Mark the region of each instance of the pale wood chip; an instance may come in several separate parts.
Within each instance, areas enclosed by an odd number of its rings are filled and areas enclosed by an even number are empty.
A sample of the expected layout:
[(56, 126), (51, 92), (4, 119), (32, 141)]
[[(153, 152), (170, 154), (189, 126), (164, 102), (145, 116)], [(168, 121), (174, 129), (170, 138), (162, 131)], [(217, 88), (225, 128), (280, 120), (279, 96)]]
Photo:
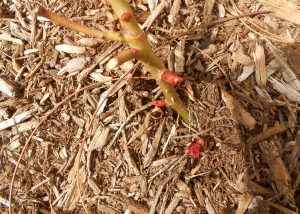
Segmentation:
[(215, 2), (215, 0), (206, 0), (204, 5), (203, 12), (203, 22), (206, 23), (210, 22), (212, 19), (212, 13)]
[(275, 90), (281, 93), (286, 96), (286, 97), (292, 101), (296, 102), (300, 104), (300, 92), (299, 92), (283, 81), (270, 77), (268, 80), (272, 85)]
[(95, 195), (99, 195), (101, 194), (101, 190), (95, 181), (94, 178), (93, 179), (92, 177), (88, 179), (88, 182), (87, 182), (90, 187)]
[(101, 69), (98, 69), (96, 70), (90, 74), (90, 78), (95, 81), (102, 83), (102, 82), (107, 85), (111, 85), (112, 84), (111, 81), (113, 78), (110, 76), (106, 76), (102, 75), (99, 71)]
[(184, 196), (184, 197), (189, 198), (191, 198), (192, 197), (190, 188), (181, 180), (179, 180), (176, 182), (176, 186), (181, 192)]
[(162, 2), (157, 6), (153, 12), (148, 18), (142, 26), (141, 28), (143, 29), (147, 29), (148, 30), (154, 22), (155, 20), (160, 14), (164, 9), (167, 4), (168, 3), (164, 0), (162, 0)]
[(217, 214), (217, 213), (214, 208), (211, 202), (207, 196), (205, 199), (205, 206), (206, 210), (208, 213), (209, 214)]
[(246, 213), (246, 211), (251, 203), (253, 199), (253, 196), (252, 196), (248, 194), (247, 194), (239, 201), (238, 205), (238, 209), (236, 210), (236, 214), (242, 214)]
[(88, 151), (92, 151), (96, 149), (101, 149), (105, 146), (108, 141), (110, 135), (110, 131), (111, 131), (109, 127), (106, 127), (104, 128), (100, 125), (96, 130), (95, 134), (92, 140), (89, 145), (88, 150)]
[(255, 127), (256, 121), (246, 109), (242, 106), (238, 100), (237, 100), (225, 90), (223, 89), (221, 90), (222, 94), (222, 98), (231, 113), (233, 119), (240, 123), (248, 129), (251, 130)]
[(29, 71), (28, 76), (27, 74), (26, 79), (30, 79), (32, 77), (37, 73), (44, 63), (46, 59), (46, 57), (42, 57), (39, 62), (33, 69)]
[(119, 195), (113, 195), (112, 197), (122, 202), (133, 212), (137, 214), (144, 214), (149, 213), (149, 210), (147, 206), (146, 205), (139, 202), (131, 198), (125, 196)]
[[(67, 189), (67, 191), (65, 195), (60, 201), (60, 206), (63, 207), (64, 210), (68, 211), (72, 211), (75, 209), (76, 209), (78, 201), (80, 200), (80, 195), (76, 184), (77, 180), (76, 175), (76, 169), (77, 165), (75, 163), (72, 168), (68, 177), (68, 180), (70, 184)], [(86, 174), (86, 169), (85, 171), (84, 167), (81, 167), (78, 173), (79, 175), (79, 182), (81, 183), (81, 187), (80, 191), (83, 192), (85, 186), (84, 184), (86, 180), (87, 175)], [(79, 157), (78, 152), (76, 160)], [(72, 170), (72, 174), (71, 172)]]
[(90, 47), (94, 47), (100, 44), (100, 41), (96, 39), (92, 38), (81, 38), (83, 39), (79, 39), (77, 42), (83, 45)]
[(247, 178), (244, 178), (244, 182), (246, 186), (250, 191), (255, 193), (257, 194), (264, 195), (270, 197), (274, 196), (274, 192), (273, 191), (262, 186), (252, 181), (251, 181), (249, 177), (245, 177)]
[(272, 99), (268, 92), (265, 88), (261, 88), (257, 86), (255, 86), (255, 89), (258, 94), (260, 97), (265, 99), (269, 101), (272, 101)]
[(265, 6), (268, 10), (274, 13), (278, 17), (296, 24), (300, 25), (300, 2), (296, 0), (258, 0), (261, 4)]
[(170, 174), (170, 175), (161, 181), (160, 182), (158, 187), (155, 193), (155, 195), (153, 199), (151, 201), (151, 205), (150, 209), (149, 214), (154, 214), (156, 210), (156, 207), (158, 203), (159, 198), (165, 186), (175, 175), (176, 174)]
[(24, 132), (34, 129), (38, 124), (40, 122), (36, 121), (27, 121), (29, 122), (22, 123), (17, 125), (12, 128), (12, 133), (13, 135)]
[(16, 97), (17, 91), (17, 87), (10, 81), (6, 78), (2, 76), (1, 78), (0, 76), (0, 92), (1, 92), (10, 97)]
[(7, 41), (12, 42), (12, 43), (21, 45), (24, 44), (22, 40), (11, 37), (11, 35), (7, 33), (3, 33), (1, 34), (0, 35), (0, 40), (5, 41)]
[(29, 27), (27, 23), (26, 23), (24, 18), (21, 12), (20, 11), (21, 6), (17, 6), (15, 3), (13, 6), (12, 4), (12, 9), (14, 10), (17, 17), (23, 28), (24, 27), (25, 29), (29, 29)]
[(254, 64), (249, 64), (251, 65), (247, 65), (243, 66), (242, 70), (242, 74), (238, 77), (237, 82), (241, 83), (242, 82), (248, 78), (253, 72), (254, 74), (254, 68), (255, 68)]
[(30, 191), (32, 192), (36, 189), (48, 182), (50, 181), (50, 178), (47, 178), (45, 179), (41, 182), (40, 182), (31, 188)]
[(269, 40), (265, 40), (268, 42), (266, 43), (275, 57), (280, 66), (284, 69), (283, 77), (284, 77), (286, 83), (293, 88), (298, 91), (300, 91), (300, 82), (293, 70), (290, 67), (286, 61), (287, 60), (284, 60), (283, 54), (281, 54), (279, 49), (272, 44)]
[(34, 49), (27, 49), (24, 51), (24, 55), (28, 55), (33, 53), (37, 53), (38, 51), (38, 49), (36, 48), (32, 48)]
[(4, 198), (0, 197), (0, 204), (5, 205), (3, 206), (9, 207), (10, 206), (9, 201)]
[(0, 131), (13, 126), (26, 120), (32, 117), (33, 113), (37, 110), (35, 109), (31, 110), (28, 111), (24, 112), (23, 112), (17, 115), (12, 118), (9, 119), (1, 122), (0, 125)]
[[(286, 144), (286, 150), (291, 151), (285, 157), (285, 163), (287, 163), (290, 174), (291, 174), (296, 170), (298, 170), (298, 166), (297, 166), (299, 158), (300, 158), (300, 142), (299, 144), (300, 131), (298, 131), (296, 136), (296, 140), (295, 141), (291, 141)], [(296, 182), (300, 182), (300, 174), (298, 174), (298, 178), (296, 180), (293, 185), (295, 189), (298, 185), (300, 184)]]
[(140, 175), (141, 174), (137, 166), (137, 165), (130, 154), (126, 143), (123, 143), (123, 147), (124, 151), (123, 156), (127, 163), (128, 163), (129, 167), (130, 173), (137, 175)]
[(260, 45), (257, 42), (256, 44), (256, 48), (254, 53), (253, 56), (256, 67), (255, 72), (255, 77), (256, 81), (259, 86), (265, 86), (266, 84), (267, 78), (267, 74), (265, 60), (264, 48)]
[(194, 181), (194, 190), (198, 201), (201, 206), (205, 206), (205, 197), (203, 193), (201, 183), (198, 181), (196, 181), (198, 182)]
[(278, 147), (274, 141), (264, 141), (259, 144), (261, 149), (263, 153), (263, 156), (268, 165), (270, 169), (271, 177), (270, 177), (275, 183), (279, 194), (284, 196), (286, 202), (294, 203), (293, 202), (294, 198), (293, 196), (294, 192), (291, 188), (291, 178), (287, 168), (286, 167), (281, 157), (282, 152), (279, 147)]
[(107, 206), (108, 205), (97, 204), (97, 209), (99, 213), (115, 214), (119, 214), (120, 212), (111, 207)]
[(183, 73), (185, 70), (185, 59), (184, 55), (185, 51), (185, 39), (181, 39), (176, 48), (174, 54), (175, 52), (175, 72), (178, 73)]
[(85, 120), (74, 115), (72, 115), (72, 118), (75, 123), (80, 127), (83, 127), (85, 124)]
[(78, 57), (70, 60), (68, 62), (63, 68), (59, 70), (58, 75), (64, 75), (65, 73), (69, 73), (71, 75), (77, 74), (79, 72), (83, 70), (89, 61), (91, 59), (84, 57)]
[(172, 156), (165, 158), (159, 159), (161, 160), (153, 161), (152, 166), (155, 167), (169, 163), (172, 159), (173, 161), (175, 157), (176, 159), (176, 155), (172, 155)]
[(157, 7), (158, 3), (158, 0), (147, 0), (149, 7), (151, 13), (153, 13)]
[(218, 4), (218, 14), (220, 18), (224, 18), (226, 14), (226, 12), (223, 4)]
[[(98, 108), (101, 103), (103, 103), (102, 104), (97, 113), (98, 116), (103, 113), (103, 112), (108, 101), (109, 100), (105, 98), (109, 95), (112, 96), (116, 93), (126, 84), (128, 80), (122, 80), (115, 88), (115, 85), (113, 85), (108, 89), (100, 95), (100, 99), (98, 103), (97, 108)], [(120, 77), (121, 79), (125, 77), (126, 76), (128, 77), (133, 76), (129, 74), (129, 75), (125, 73), (124, 75)]]
[(274, 203), (270, 201), (268, 201), (268, 204), (274, 208), (280, 211), (280, 213), (287, 214), (298, 214), (298, 212), (292, 210), (281, 205)]
[(0, 121), (1, 123), (4, 119), (5, 120), (9, 118), (9, 109), (6, 107), (1, 107), (0, 110)]
[(149, 112), (144, 119), (144, 122), (143, 123), (133, 135), (130, 139), (127, 144), (129, 145), (130, 144), (140, 137), (146, 132), (150, 130), (149, 127), (149, 125), (151, 117), (151, 112)]
[[(96, 62), (95, 62), (87, 68), (80, 72), (77, 77), (78, 82), (82, 82), (99, 64), (100, 66), (100, 67), (110, 59), (110, 57), (109, 57), (112, 53), (114, 51), (121, 46), (119, 45), (121, 44), (116, 44), (118, 45), (114, 45), (105, 50), (103, 53), (102, 52), (98, 58), (97, 56)], [(101, 70), (103, 70), (102, 68)]]
[(175, 195), (171, 200), (170, 204), (169, 205), (165, 211), (165, 214), (171, 214), (180, 202), (182, 199), (179, 197)]
[(248, 56), (244, 54), (239, 51), (233, 53), (232, 54), (231, 58), (235, 61), (243, 65), (250, 65), (252, 62), (251, 58)]
[(144, 167), (148, 167), (151, 163), (153, 159), (157, 152), (161, 138), (163, 133), (163, 129), (165, 121), (165, 118), (160, 125), (155, 135), (150, 148), (143, 161), (143, 165)]
[(72, 45), (64, 44), (60, 44), (62, 45), (56, 45), (55, 48), (56, 50), (71, 54), (84, 54), (86, 50), (86, 48), (85, 47), (81, 47)]
[(170, 13), (168, 17), (168, 21), (171, 23), (172, 23), (176, 20), (175, 19), (179, 12), (181, 4), (181, 0), (174, 0), (174, 1), (171, 8)]

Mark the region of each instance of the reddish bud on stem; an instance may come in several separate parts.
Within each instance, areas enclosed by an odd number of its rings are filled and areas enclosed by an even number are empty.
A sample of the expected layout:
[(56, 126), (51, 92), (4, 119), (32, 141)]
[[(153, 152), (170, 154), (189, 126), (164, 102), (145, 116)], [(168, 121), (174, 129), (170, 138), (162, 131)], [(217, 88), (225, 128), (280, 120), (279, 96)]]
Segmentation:
[(167, 70), (166, 71), (165, 70), (161, 76), (161, 80), (162, 80), (174, 86), (175, 86), (180, 83), (184, 80), (183, 78), (177, 75), (174, 72)]
[(121, 20), (125, 22), (129, 20), (132, 16), (130, 12), (124, 12), (121, 16)]
[(201, 138), (197, 138), (196, 140), (187, 147), (186, 146), (186, 150), (187, 154), (195, 158), (198, 158), (200, 154), (200, 152), (203, 152), (204, 150), (205, 144), (203, 139)]
[(166, 102), (163, 100), (155, 100), (157, 101), (153, 101), (152, 104), (157, 107), (162, 107), (166, 106)]
[(139, 51), (137, 49), (133, 48), (131, 50), (131, 54), (133, 55), (137, 55)]

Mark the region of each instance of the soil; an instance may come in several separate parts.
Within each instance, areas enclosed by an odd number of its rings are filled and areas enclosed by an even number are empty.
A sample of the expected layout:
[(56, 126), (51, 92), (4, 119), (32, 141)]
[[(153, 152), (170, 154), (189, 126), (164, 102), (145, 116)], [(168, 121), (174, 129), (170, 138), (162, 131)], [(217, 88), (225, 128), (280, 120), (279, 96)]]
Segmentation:
[[(118, 49), (128, 47), (120, 43), (98, 40), (68, 29), (34, 15), (34, 9), (40, 5), (81, 24), (106, 31), (117, 31), (120, 26), (107, 0), (8, 1), (2, 0), (0, 7), (0, 213), (8, 213), (10, 185), (18, 159), (22, 157), (17, 169), (12, 194), (12, 213), (190, 213), (224, 214), (229, 213), (298, 213), (300, 206), (300, 138), (298, 114), (300, 100), (299, 63), (300, 49), (297, 45), (299, 40), (299, 28), (297, 24), (277, 16), (260, 1), (169, 0), (163, 1), (147, 0), (130, 0), (133, 10), (141, 25), (152, 17), (153, 21), (144, 28), (152, 47), (168, 68), (183, 77), (185, 81), (175, 88), (190, 111), (190, 120), (184, 121), (169, 107), (153, 107), (151, 101), (165, 99), (145, 67), (136, 61), (131, 61), (112, 70), (105, 69), (106, 63), (118, 53)], [(187, 146), (200, 137), (205, 141), (205, 149), (197, 159), (186, 154)], [(108, 94), (103, 112), (93, 120), (87, 139), (81, 152), (82, 141), (99, 103)], [(38, 127), (23, 154), (22, 150), (34, 127)], [(29, 116), (18, 122), (15, 116), (28, 111)], [(135, 77), (117, 81), (125, 72)], [(39, 123), (52, 108), (56, 108), (43, 123)], [(11, 117), (16, 124), (4, 128)], [(63, 99), (75, 92), (79, 92), (68, 100)], [(74, 45), (75, 49), (66, 46), (56, 47), (60, 45)]]

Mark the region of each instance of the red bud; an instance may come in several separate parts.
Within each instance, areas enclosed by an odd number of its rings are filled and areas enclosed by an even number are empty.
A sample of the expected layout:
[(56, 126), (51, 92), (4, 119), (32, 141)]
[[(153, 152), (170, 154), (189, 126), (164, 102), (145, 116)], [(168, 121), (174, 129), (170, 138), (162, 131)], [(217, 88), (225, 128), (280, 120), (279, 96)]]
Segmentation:
[(184, 80), (183, 78), (177, 75), (174, 72), (167, 70), (165, 71), (164, 71), (161, 77), (161, 81), (162, 80), (174, 86), (175, 86), (180, 83)]
[(188, 155), (195, 157), (193, 158), (198, 158), (200, 154), (200, 152), (203, 152), (204, 150), (205, 144), (203, 139), (201, 138), (197, 138), (196, 140), (187, 147), (186, 146), (186, 151)]
[(137, 55), (139, 51), (137, 49), (133, 48), (131, 50), (131, 54), (133, 55)]
[(129, 20), (132, 16), (130, 12), (124, 12), (121, 16), (121, 20), (125, 22)]
[(157, 101), (153, 101), (152, 104), (157, 107), (162, 107), (166, 106), (166, 102), (163, 100), (155, 100)]

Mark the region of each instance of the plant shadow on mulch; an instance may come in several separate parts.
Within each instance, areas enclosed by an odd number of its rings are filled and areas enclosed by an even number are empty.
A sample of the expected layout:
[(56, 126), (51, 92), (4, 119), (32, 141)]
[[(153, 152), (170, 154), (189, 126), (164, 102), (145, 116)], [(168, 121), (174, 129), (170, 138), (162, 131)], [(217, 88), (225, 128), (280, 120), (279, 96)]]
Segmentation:
[[(177, 89), (190, 111), (190, 121), (183, 121), (171, 109), (150, 107), (132, 114), (154, 100), (163, 98), (154, 81), (139, 79), (128, 80), (121, 89), (110, 96), (104, 112), (94, 123), (85, 147), (79, 175), (84, 202), (92, 213), (210, 213), (296, 213), (299, 206), (299, 158), (300, 152), (298, 126), (298, 105), (285, 94), (278, 92), (271, 83), (260, 84), (254, 71), (257, 46), (263, 46), (265, 64), (273, 77), (284, 80), (285, 72), (279, 65), (269, 47), (255, 32), (248, 29), (238, 18), (188, 31), (204, 20), (220, 20), (222, 7), (226, 8), (226, 17), (237, 16), (231, 3), (219, 1), (209, 10), (209, 1), (176, 1), (180, 5), (162, 1), (157, 5), (151, 1), (131, 1), (140, 24), (153, 16), (154, 20), (147, 30), (150, 43), (169, 68), (186, 79)], [(38, 29), (34, 45), (30, 44), (32, 38), (30, 12), (36, 5), (3, 1), (0, 5), (0, 16), (8, 19), (0, 23), (1, 33), (6, 33), (24, 42), (23, 46), (1, 41), (0, 74), (24, 91), (15, 97), (0, 96), (0, 123), (33, 107), (35, 111), (23, 126), (0, 130), (0, 162), (1, 166), (0, 185), (0, 213), (7, 213), (7, 201), (11, 176), (21, 150), (32, 129), (44, 114), (65, 97), (79, 88), (112, 76), (118, 77), (133, 66), (133, 62), (109, 72), (103, 68), (108, 60), (114, 56), (120, 46), (112, 43), (95, 41), (97, 46), (90, 46), (77, 42), (85, 36), (42, 20), (37, 22)], [(76, 161), (78, 157), (79, 142), (99, 102), (99, 97), (111, 87), (112, 83), (107, 83), (78, 95), (54, 113), (38, 131), (24, 155), (18, 170), (13, 194), (13, 208), (16, 213), (84, 213), (76, 185)], [(47, 8), (90, 26), (114, 30), (119, 27), (107, 2), (98, 0), (85, 1), (75, 1), (73, 5), (66, 1), (50, 1)], [(246, 17), (247, 21), (255, 21), (272, 32), (283, 33), (278, 28), (295, 29), (294, 25), (282, 21), (270, 14), (256, 17)], [(85, 60), (85, 68), (95, 66), (84, 80), (77, 82), (83, 70), (69, 76), (56, 74), (73, 58)], [(206, 143), (206, 150), (196, 159), (185, 155), (185, 148), (196, 138), (203, 138)], [(57, 51), (55, 45), (70, 44), (87, 48), (83, 54), (70, 54)], [(26, 75), (37, 66), (42, 58), (40, 46), (46, 54), (44, 63), (32, 78), (26, 79)], [(249, 8), (259, 8), (256, 2), (246, 4), (238, 2), (245, 15), (249, 12)], [(133, 70), (134, 76), (148, 76), (147, 71), (140, 66)], [(150, 7), (161, 8), (157, 17), (150, 13)], [(284, 131), (273, 130), (268, 134), (271, 127), (280, 126)], [(255, 136), (263, 136), (258, 143)], [(286, 46), (278, 44), (284, 51)], [(240, 79), (244, 72), (247, 77)], [(26, 51), (23, 55), (16, 54)]]

